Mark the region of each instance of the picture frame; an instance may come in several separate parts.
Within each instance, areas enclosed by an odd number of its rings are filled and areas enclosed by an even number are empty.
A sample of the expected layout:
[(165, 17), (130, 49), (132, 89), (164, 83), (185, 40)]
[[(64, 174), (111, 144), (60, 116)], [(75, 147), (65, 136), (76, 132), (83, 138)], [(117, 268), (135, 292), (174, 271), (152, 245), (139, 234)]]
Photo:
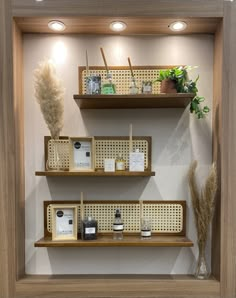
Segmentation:
[(94, 159), (94, 138), (92, 137), (70, 137), (70, 171), (94, 171), (95, 164)]
[(52, 239), (53, 241), (76, 240), (79, 238), (77, 236), (78, 232), (78, 206), (73, 204), (67, 204), (69, 205), (61, 204), (52, 204), (51, 208), (52, 216)]

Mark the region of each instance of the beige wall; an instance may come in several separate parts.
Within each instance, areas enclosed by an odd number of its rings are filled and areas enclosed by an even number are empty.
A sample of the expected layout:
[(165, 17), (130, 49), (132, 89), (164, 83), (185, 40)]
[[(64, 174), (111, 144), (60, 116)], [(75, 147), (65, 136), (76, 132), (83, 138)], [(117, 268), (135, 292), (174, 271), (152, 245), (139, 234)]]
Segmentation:
[[(103, 37), (71, 35), (67, 36), (35, 35), (24, 35), (25, 97), (25, 135), (26, 179), (26, 272), (31, 274), (114, 273), (137, 273), (184, 274), (193, 272), (196, 254), (196, 248), (108, 248), (52, 249), (34, 248), (32, 243), (43, 236), (43, 201), (53, 199), (66, 200), (79, 198), (79, 193), (83, 191), (87, 199), (180, 200), (188, 200), (187, 233), (192, 240), (196, 240), (186, 177), (188, 166), (192, 159), (197, 159), (200, 163), (200, 182), (202, 182), (212, 158), (211, 151), (211, 113), (207, 120), (197, 121), (187, 110), (177, 109), (127, 110), (86, 110), (80, 111), (73, 99), (73, 94), (78, 93), (78, 65), (85, 65), (85, 50), (88, 49), (90, 65), (103, 65), (99, 47), (103, 45), (109, 65), (127, 65), (127, 56), (130, 56), (134, 65), (174, 65), (179, 64), (196, 65), (200, 66), (190, 74), (193, 78), (200, 73), (199, 92), (207, 98), (207, 104), (211, 107), (212, 93), (213, 46), (213, 36), (149, 36), (125, 37), (115, 36)], [(34, 177), (34, 171), (43, 169), (43, 136), (49, 134), (34, 96), (33, 83), (33, 71), (41, 59), (54, 57), (54, 50), (58, 43), (63, 44), (66, 57), (63, 63), (57, 65), (58, 74), (62, 80), (66, 89), (65, 100), (65, 122), (62, 134), (73, 136), (100, 135), (128, 135), (128, 129), (129, 123), (133, 123), (133, 135), (153, 136), (153, 162), (152, 167), (157, 176), (150, 178), (117, 179), (103, 178), (54, 178)]]

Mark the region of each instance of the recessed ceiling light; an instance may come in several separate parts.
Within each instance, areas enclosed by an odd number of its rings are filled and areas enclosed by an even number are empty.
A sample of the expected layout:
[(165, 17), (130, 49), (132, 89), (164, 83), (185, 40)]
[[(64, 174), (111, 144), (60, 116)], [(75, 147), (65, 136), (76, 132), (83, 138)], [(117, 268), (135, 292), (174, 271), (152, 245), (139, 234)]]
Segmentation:
[(181, 21), (177, 21), (172, 23), (169, 25), (169, 28), (173, 31), (182, 31), (186, 29), (187, 25), (185, 22)]
[(60, 21), (54, 20), (53, 20), (49, 22), (48, 25), (48, 26), (51, 30), (61, 32), (59, 31), (64, 31), (66, 27), (64, 23)]
[(34, 0), (37, 2), (43, 2), (45, 0)]
[(125, 23), (121, 21), (115, 21), (110, 24), (110, 29), (114, 31), (118, 31), (117, 32), (125, 30), (127, 26), (126, 23)]

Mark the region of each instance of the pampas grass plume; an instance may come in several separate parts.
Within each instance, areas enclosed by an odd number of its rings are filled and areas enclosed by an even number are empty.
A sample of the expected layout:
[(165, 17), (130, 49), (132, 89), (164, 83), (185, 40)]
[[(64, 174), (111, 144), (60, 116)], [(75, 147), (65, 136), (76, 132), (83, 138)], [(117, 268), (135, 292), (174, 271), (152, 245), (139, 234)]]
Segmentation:
[(213, 217), (215, 206), (215, 196), (217, 188), (217, 176), (216, 167), (214, 163), (212, 165), (204, 186), (200, 192), (198, 190), (196, 180), (196, 174), (195, 174), (197, 166), (197, 161), (194, 161), (190, 166), (188, 174), (189, 185), (190, 189), (193, 209), (194, 214), (198, 240), (199, 250), (203, 250), (205, 248), (208, 234), (208, 229)]
[(63, 126), (64, 100), (64, 88), (59, 80), (56, 75), (55, 67), (53, 65), (50, 61), (44, 61), (39, 63), (39, 67), (34, 71), (35, 83), (35, 96), (40, 106), (42, 114), (49, 129), (51, 134), (52, 139), (58, 139)]

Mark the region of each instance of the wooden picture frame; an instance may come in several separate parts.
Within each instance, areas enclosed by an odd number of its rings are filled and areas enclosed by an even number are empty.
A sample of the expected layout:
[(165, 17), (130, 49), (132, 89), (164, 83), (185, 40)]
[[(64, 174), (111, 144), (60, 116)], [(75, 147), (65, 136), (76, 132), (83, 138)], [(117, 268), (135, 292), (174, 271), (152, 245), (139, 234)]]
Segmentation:
[(51, 208), (52, 210), (52, 240), (55, 241), (73, 240), (77, 240), (79, 238), (77, 237), (78, 231), (78, 209), (77, 205), (67, 204), (52, 204)]
[(72, 171), (80, 171), (84, 172), (89, 171), (94, 171), (95, 169), (94, 154), (94, 138), (92, 137), (71, 137), (70, 140), (70, 165), (69, 170)]

